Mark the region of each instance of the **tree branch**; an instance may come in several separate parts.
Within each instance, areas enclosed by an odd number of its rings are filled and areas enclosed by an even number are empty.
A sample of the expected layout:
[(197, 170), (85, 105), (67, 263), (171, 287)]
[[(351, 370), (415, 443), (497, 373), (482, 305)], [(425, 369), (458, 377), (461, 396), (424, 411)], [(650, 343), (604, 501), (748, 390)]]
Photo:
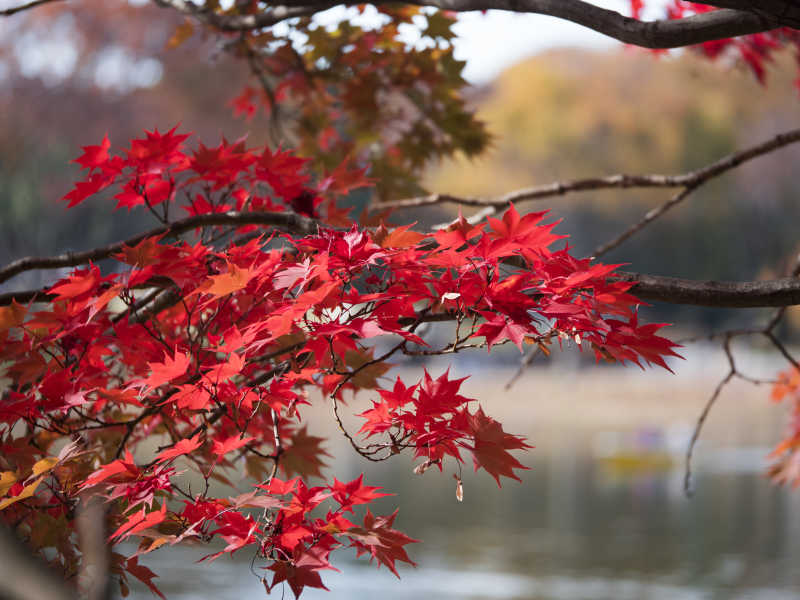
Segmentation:
[[(625, 43), (647, 48), (658, 49), (683, 47), (710, 41), (766, 31), (791, 23), (782, 21), (779, 12), (766, 11), (723, 9), (679, 19), (645, 22), (630, 18), (611, 10), (604, 9), (583, 0), (412, 0), (409, 4), (434, 7), (447, 11), (460, 12), (495, 10), (546, 15), (573, 22)], [(356, 5), (353, 1), (344, 2), (288, 0), (282, 5), (272, 6), (265, 12), (247, 15), (221, 14), (201, 8), (186, 0), (153, 0), (160, 6), (173, 9), (191, 16), (221, 31), (246, 31), (268, 27), (287, 19), (314, 14), (338, 5)], [(389, 4), (391, 0), (376, 0), (373, 5)]]
[(709, 1), (707, 0), (699, 3), (722, 8), (732, 9), (751, 12), (776, 21), (783, 25), (798, 28), (800, 25), (800, 4), (789, 0), (715, 0)]
[(731, 154), (705, 167), (691, 173), (686, 179), (685, 187), (666, 202), (650, 210), (637, 222), (630, 226), (615, 238), (596, 248), (592, 256), (599, 257), (617, 247), (675, 206), (681, 203), (697, 189), (710, 180), (716, 178), (750, 160), (773, 151), (781, 147), (800, 141), (800, 130), (796, 129), (778, 135), (753, 147)]
[[(632, 293), (643, 300), (663, 302), (673, 304), (728, 308), (751, 308), (782, 307), (800, 305), (800, 279), (793, 277), (762, 281), (727, 282), (723, 281), (702, 281), (630, 272), (618, 272), (611, 278), (618, 281), (633, 282)], [(18, 303), (51, 301), (53, 297), (40, 290), (28, 290), (0, 294), (0, 306), (10, 305), (14, 300)], [(437, 313), (420, 318), (426, 322), (451, 321), (455, 316), (447, 313)], [(176, 297), (166, 293), (152, 310), (156, 312), (176, 302)], [(144, 320), (147, 316), (138, 316), (136, 320)], [(412, 323), (401, 320), (401, 326)], [(145, 315), (149, 316), (153, 313), (148, 311)]]
[(240, 226), (252, 224), (276, 227), (297, 233), (314, 233), (317, 229), (318, 221), (295, 213), (261, 212), (244, 212), (229, 211), (224, 213), (206, 214), (190, 217), (106, 246), (82, 252), (70, 252), (50, 257), (28, 257), (17, 260), (0, 269), (0, 284), (23, 272), (34, 270), (72, 267), (107, 258), (127, 247), (135, 246), (147, 238), (165, 235), (177, 235), (199, 227), (214, 226)]
[(618, 271), (613, 278), (620, 281), (626, 281), (635, 283), (630, 292), (642, 299), (676, 304), (730, 308), (749, 308), (790, 306), (800, 304), (800, 280), (791, 277), (765, 281), (730, 282), (702, 281)]
[(652, 49), (661, 49), (683, 47), (710, 41), (765, 31), (778, 27), (780, 23), (750, 11), (724, 9), (673, 20), (640, 21), (580, 0), (420, 0), (412, 3), (458, 12), (494, 9), (522, 13), (542, 14), (573, 22), (625, 43)]
[(500, 210), (512, 203), (537, 200), (564, 195), (575, 192), (611, 189), (644, 188), (687, 188), (696, 187), (733, 169), (751, 160), (800, 141), (800, 128), (781, 133), (763, 142), (725, 156), (701, 168), (680, 174), (667, 175), (663, 174), (615, 174), (609, 176), (554, 182), (513, 191), (495, 198), (461, 197), (448, 194), (435, 194), (380, 203), (380, 208), (415, 208), (444, 203), (450, 203), (478, 207), (489, 207)]

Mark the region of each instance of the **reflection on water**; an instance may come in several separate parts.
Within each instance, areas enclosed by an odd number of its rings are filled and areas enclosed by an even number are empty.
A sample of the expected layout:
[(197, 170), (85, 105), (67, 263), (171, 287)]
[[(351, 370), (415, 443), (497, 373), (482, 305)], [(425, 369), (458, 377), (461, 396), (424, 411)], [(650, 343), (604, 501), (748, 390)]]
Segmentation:
[[(382, 501), (384, 511), (400, 505), (398, 527), (425, 542), (411, 551), (420, 568), (400, 568), (402, 580), (360, 561), (351, 563), (349, 551), (339, 553), (340, 573), (326, 572), (323, 578), (332, 591), (305, 590), (303, 598), (351, 599), (380, 597), (385, 600), (413, 598), (554, 599), (734, 598), (773, 599), (794, 597), (800, 579), (800, 515), (797, 494), (769, 486), (757, 472), (700, 472), (695, 497), (688, 501), (682, 494), (680, 469), (634, 474), (616, 472), (587, 455), (561, 454), (534, 461), (522, 484), (508, 482), (501, 491), (486, 475), (465, 475), (465, 500), (457, 504), (452, 479), (431, 472), (416, 478), (404, 464), (375, 470), (369, 480), (399, 492), (397, 498)], [(205, 550), (179, 549), (153, 556), (150, 563), (161, 575), (161, 586), (169, 598), (185, 600), (260, 598), (265, 594), (263, 586), (249, 571), (246, 555), (235, 561), (224, 558), (209, 565), (192, 564)], [(149, 592), (139, 591), (135, 598), (149, 598)]]
[[(710, 385), (687, 382), (684, 392), (674, 392), (674, 404), (686, 403), (675, 418), (665, 418), (658, 389), (636, 394), (636, 403), (621, 403), (610, 421), (599, 411), (594, 425), (571, 426), (572, 420), (539, 412), (535, 426), (525, 420), (534, 407), (526, 403), (524, 413), (500, 415), (507, 430), (528, 435), (538, 447), (522, 458), (530, 470), (521, 473), (523, 482), (507, 481), (500, 490), (490, 476), (464, 469), (464, 502), (457, 503), (452, 474), (429, 470), (423, 477), (411, 474), (412, 464), (403, 456), (376, 466), (365, 462), (334, 440), (329, 448), (337, 457), (335, 473), (339, 479), (365, 472), (365, 481), (398, 494), (376, 502), (372, 512), (387, 513), (400, 507), (396, 527), (424, 542), (409, 549), (419, 568), (399, 565), (401, 580), (354, 557), (349, 549), (333, 554), (334, 564), (342, 571), (321, 573), (331, 592), (309, 589), (302, 594), (305, 599), (528, 599), (532, 600), (729, 599), (775, 600), (793, 598), (800, 587), (800, 492), (775, 487), (763, 478), (764, 458), (778, 434), (774, 412), (762, 395), (750, 401), (735, 387), (714, 414), (697, 453), (695, 497), (684, 497), (682, 456), (687, 436)], [(240, 553), (234, 560), (224, 557), (210, 564), (193, 564), (207, 548), (176, 548), (146, 556), (144, 562), (160, 574), (159, 584), (169, 599), (187, 600), (264, 598), (266, 590), (249, 568), (250, 555)], [(591, 404), (576, 394), (563, 402), (565, 409), (585, 420)], [(620, 378), (614, 374), (604, 406), (611, 411)], [(608, 421), (644, 422), (619, 431), (609, 430)], [(768, 414), (766, 421), (749, 416), (747, 402)], [(151, 598), (149, 592), (134, 586), (133, 599)], [(639, 407), (641, 419), (624, 412), (621, 407)], [(289, 587), (270, 596), (293, 598)], [(541, 380), (536, 388), (544, 394), (547, 382)], [(600, 395), (600, 386), (594, 382), (593, 395)], [(648, 393), (655, 405), (644, 406)]]

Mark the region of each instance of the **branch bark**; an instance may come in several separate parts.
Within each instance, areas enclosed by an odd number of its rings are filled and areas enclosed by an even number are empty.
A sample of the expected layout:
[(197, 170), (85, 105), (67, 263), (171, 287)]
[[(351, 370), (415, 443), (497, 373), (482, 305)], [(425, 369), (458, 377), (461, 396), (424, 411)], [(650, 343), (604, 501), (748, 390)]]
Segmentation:
[[(790, 21), (782, 22), (782, 12), (757, 10), (752, 7), (742, 10), (727, 8), (674, 20), (640, 21), (581, 0), (412, 0), (409, 4), (432, 7), (455, 12), (495, 10), (545, 15), (576, 23), (622, 42), (646, 48), (659, 49), (683, 47), (721, 39), (766, 31), (783, 25), (792, 26), (791, 14), (786, 17)], [(221, 14), (203, 9), (186, 0), (154, 0), (159, 6), (172, 9), (195, 18), (208, 25), (225, 32), (247, 31), (268, 27), (291, 18), (311, 15), (338, 5), (355, 5), (357, 2), (303, 1), (287, 0), (284, 4), (273, 6), (264, 12), (250, 15)], [(390, 4), (389, 0), (376, 0), (373, 5)]]
[(126, 246), (131, 247), (150, 237), (166, 235), (177, 235), (199, 227), (220, 226), (266, 225), (297, 233), (314, 233), (319, 223), (315, 220), (295, 213), (261, 212), (243, 212), (230, 211), (223, 213), (207, 214), (190, 217), (106, 246), (82, 252), (70, 252), (50, 257), (26, 257), (15, 261), (0, 269), (0, 284), (23, 272), (34, 270), (49, 269), (78, 266), (93, 261), (103, 260), (120, 251)]
[(783, 25), (796, 28), (800, 26), (800, 5), (795, 1), (787, 0), (713, 0), (699, 3), (722, 8), (733, 9), (751, 12), (779, 22)]
[(800, 280), (790, 277), (766, 281), (724, 282), (726, 281), (701, 281), (628, 272), (618, 272), (614, 279), (635, 283), (630, 292), (642, 299), (676, 304), (730, 308), (746, 308), (790, 306), (800, 304)]

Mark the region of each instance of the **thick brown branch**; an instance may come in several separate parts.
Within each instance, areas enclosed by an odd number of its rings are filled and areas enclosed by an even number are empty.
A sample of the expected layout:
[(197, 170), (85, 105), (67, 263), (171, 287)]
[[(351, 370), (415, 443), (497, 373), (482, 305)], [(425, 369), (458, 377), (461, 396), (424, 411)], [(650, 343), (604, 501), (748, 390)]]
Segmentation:
[[(783, 23), (779, 20), (774, 20), (772, 12), (724, 9), (680, 19), (643, 22), (580, 0), (414, 0), (408, 4), (433, 7), (456, 12), (495, 10), (546, 15), (573, 22), (625, 43), (647, 48), (674, 48), (774, 29)], [(310, 15), (338, 5), (353, 5), (357, 2), (336, 2), (313, 0), (288, 0), (282, 5), (273, 6), (264, 12), (250, 15), (221, 14), (201, 9), (188, 0), (154, 0), (157, 4), (192, 16), (221, 31), (246, 31), (267, 27), (290, 18)], [(374, 5), (388, 4), (390, 0), (377, 0)]]
[(82, 252), (70, 252), (50, 257), (28, 257), (17, 260), (0, 269), (0, 284), (23, 272), (34, 270), (73, 267), (93, 261), (103, 260), (120, 251), (126, 246), (133, 246), (150, 237), (165, 235), (177, 235), (200, 227), (215, 226), (240, 226), (252, 224), (276, 227), (298, 233), (314, 233), (318, 227), (316, 220), (293, 213), (262, 212), (242, 213), (231, 211), (222, 213), (198, 215), (174, 222), (167, 226), (159, 227), (125, 240), (102, 247)]
[(800, 304), (800, 281), (796, 278), (785, 278), (767, 281), (729, 282), (701, 281), (633, 273), (622, 272), (617, 274), (616, 279), (635, 283), (630, 292), (642, 299), (676, 304), (732, 308), (745, 308), (790, 306)]
[(625, 43), (647, 48), (658, 49), (684, 47), (710, 41), (770, 30), (778, 26), (777, 22), (751, 11), (725, 9), (678, 19), (647, 22), (636, 20), (580, 0), (420, 0), (412, 3), (459, 12), (493, 9), (546, 15), (573, 22)]

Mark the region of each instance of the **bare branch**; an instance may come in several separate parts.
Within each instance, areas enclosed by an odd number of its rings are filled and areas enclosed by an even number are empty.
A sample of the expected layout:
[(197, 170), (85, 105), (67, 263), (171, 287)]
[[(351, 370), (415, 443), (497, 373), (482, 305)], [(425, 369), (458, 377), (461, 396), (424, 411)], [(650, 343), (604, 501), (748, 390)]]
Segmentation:
[(787, 348), (781, 343), (772, 331), (765, 331), (764, 334), (770, 341), (778, 350), (784, 357), (789, 363), (791, 363), (796, 370), (800, 371), (800, 363), (789, 353)]
[(381, 203), (381, 208), (415, 208), (444, 203), (452, 203), (468, 206), (494, 208), (496, 212), (506, 207), (511, 203), (538, 200), (565, 195), (569, 193), (610, 189), (649, 188), (694, 188), (735, 168), (744, 163), (800, 141), (800, 128), (781, 133), (763, 142), (725, 156), (701, 168), (681, 174), (615, 174), (610, 176), (554, 182), (513, 191), (495, 198), (461, 197), (448, 194), (436, 194)]
[(532, 349), (525, 353), (521, 360), (517, 370), (510, 380), (505, 383), (504, 391), (509, 391), (519, 379), (527, 368), (531, 365), (534, 359), (539, 353), (541, 349), (541, 346), (537, 345)]
[(689, 444), (687, 450), (685, 461), (684, 491), (687, 496), (693, 496), (691, 461), (692, 463), (693, 452), (703, 426), (710, 412), (725, 386), (732, 380), (737, 373), (733, 357), (730, 346), (731, 339), (729, 335), (725, 340), (723, 345), (729, 364), (730, 369), (726, 376), (718, 383), (713, 393), (704, 407), (697, 421)]
[(632, 225), (614, 239), (600, 246), (594, 251), (593, 256), (598, 257), (617, 247), (675, 206), (683, 202), (695, 190), (710, 180), (716, 178), (748, 161), (773, 151), (777, 149), (800, 141), (800, 130), (796, 129), (779, 134), (768, 140), (750, 148), (729, 155), (703, 168), (687, 174), (685, 186), (683, 190), (676, 194), (666, 202), (647, 212), (642, 219)]
[(684, 201), (699, 185), (685, 188), (673, 196), (666, 202), (650, 210), (639, 220), (613, 239), (597, 247), (592, 254), (593, 258), (598, 258), (610, 251), (618, 247), (628, 239), (643, 229), (652, 222), (663, 215), (670, 209)]

